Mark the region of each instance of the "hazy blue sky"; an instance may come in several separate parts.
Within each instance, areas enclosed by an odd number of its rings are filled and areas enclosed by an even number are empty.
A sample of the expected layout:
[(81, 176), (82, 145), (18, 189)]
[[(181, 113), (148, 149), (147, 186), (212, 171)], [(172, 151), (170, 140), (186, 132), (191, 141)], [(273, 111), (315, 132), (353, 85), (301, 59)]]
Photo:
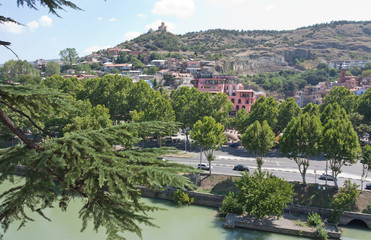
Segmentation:
[[(339, 0), (129, 0), (70, 0), (79, 6), (84, 11), (77, 11), (66, 8), (66, 11), (59, 11), (61, 18), (51, 14), (44, 8), (40, 6), (38, 11), (23, 7), (17, 7), (16, 0), (1, 1), (0, 14), (12, 18), (25, 25), (5, 24), (0, 24), (0, 40), (12, 42), (11, 47), (21, 59), (32, 61), (40, 58), (47, 59), (59, 58), (59, 51), (66, 48), (76, 48), (81, 57), (93, 51), (114, 46), (148, 31), (151, 27), (155, 29), (164, 21), (170, 31), (176, 34), (218, 28), (244, 30), (288, 30), (310, 25), (338, 20), (371, 20), (371, 0), (355, 0), (351, 1)], [(7, 49), (0, 46), (0, 64), (16, 57)]]

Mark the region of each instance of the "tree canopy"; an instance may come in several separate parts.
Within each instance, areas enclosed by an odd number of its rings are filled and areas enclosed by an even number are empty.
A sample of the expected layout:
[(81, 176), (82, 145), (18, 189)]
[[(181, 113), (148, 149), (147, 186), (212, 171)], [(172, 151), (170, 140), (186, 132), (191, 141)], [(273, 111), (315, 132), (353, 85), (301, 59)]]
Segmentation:
[(211, 117), (204, 117), (203, 119), (196, 122), (192, 128), (192, 130), (190, 133), (190, 137), (194, 140), (194, 144), (201, 146), (205, 156), (209, 163), (210, 168), (209, 169), (211, 175), (211, 161), (214, 160), (213, 152), (220, 147), (223, 143), (227, 141), (226, 133), (225, 135), (224, 131), (224, 127), (221, 123), (216, 123), (215, 119)]
[(322, 135), (322, 125), (319, 117), (313, 114), (305, 113), (296, 118), (293, 118), (289, 123), (283, 135), (280, 139), (279, 146), (282, 153), (287, 157), (294, 160), (298, 167), (303, 179), (303, 183), (305, 186), (306, 182), (305, 176), (310, 163), (310, 157), (315, 155), (319, 155), (321, 149), (320, 147)]
[(266, 120), (264, 120), (261, 125), (257, 120), (247, 128), (245, 133), (242, 136), (241, 141), (243, 146), (251, 152), (256, 155), (257, 155), (257, 159), (256, 159), (259, 170), (263, 163), (262, 157), (274, 146), (275, 142), (275, 136), (271, 128)]
[[(180, 188), (190, 184), (189, 179), (178, 173), (192, 172), (194, 168), (155, 159), (161, 154), (167, 153), (170, 149), (139, 149), (134, 145), (141, 140), (140, 136), (151, 136), (155, 132), (160, 135), (166, 133), (168, 129), (176, 127), (176, 123), (162, 122), (152, 122), (134, 123), (88, 131), (82, 131), (78, 128), (78, 133), (70, 133), (60, 138), (47, 138), (38, 143), (30, 141), (2, 109), (20, 114), (30, 120), (39, 118), (38, 113), (49, 106), (56, 110), (62, 111), (70, 106), (60, 94), (49, 89), (32, 89), (25, 86), (8, 86), (1, 89), (0, 94), (2, 98), (0, 113), (0, 119), (12, 132), (22, 139), (25, 144), (0, 150), (0, 164), (4, 167), (0, 174), (0, 184), (6, 180), (15, 183), (14, 174), (16, 167), (22, 165), (25, 169), (25, 176), (23, 181), (1, 194), (0, 217), (1, 223), (5, 230), (15, 221), (20, 221), (21, 226), (32, 220), (32, 214), (38, 214), (48, 219), (47, 215), (43, 211), (57, 203), (62, 210), (66, 210), (69, 202), (76, 195), (80, 197), (84, 203), (80, 213), (84, 230), (88, 221), (93, 221), (95, 230), (103, 226), (106, 230), (108, 239), (122, 239), (119, 233), (125, 231), (131, 231), (141, 236), (139, 223), (153, 225), (145, 213), (155, 209), (140, 202), (140, 193), (136, 187), (161, 188), (168, 184)], [(107, 115), (107, 111), (97, 105), (93, 113), (102, 116)], [(23, 106), (29, 107), (30, 116), (17, 109)], [(113, 145), (121, 145), (123, 151), (115, 151)]]
[(266, 171), (257, 170), (253, 173), (245, 172), (240, 179), (235, 182), (239, 190), (237, 194), (237, 200), (243, 207), (244, 212), (261, 219), (267, 216), (275, 216), (279, 218), (287, 204), (292, 201), (293, 191), (293, 185), (285, 180), (281, 179)]

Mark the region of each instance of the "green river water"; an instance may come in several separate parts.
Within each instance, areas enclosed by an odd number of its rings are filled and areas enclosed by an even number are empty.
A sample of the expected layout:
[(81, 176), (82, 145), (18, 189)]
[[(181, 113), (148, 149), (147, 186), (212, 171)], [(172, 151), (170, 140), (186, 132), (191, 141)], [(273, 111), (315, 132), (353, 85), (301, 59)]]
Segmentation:
[[(224, 229), (222, 226), (222, 220), (217, 217), (217, 210), (213, 208), (202, 207), (198, 206), (178, 207), (172, 202), (147, 198), (142, 199), (148, 204), (167, 209), (165, 210), (148, 213), (150, 217), (154, 218), (153, 222), (160, 227), (158, 228), (143, 226), (143, 240), (165, 240), (169, 239), (184, 240), (206, 240), (210, 239), (215, 240), (232, 240), (236, 239), (269, 240), (277, 240), (306, 239), (297, 237), (263, 232), (244, 229)], [(17, 231), (18, 226), (13, 224), (4, 235), (4, 240), (104, 240), (106, 237), (104, 229), (97, 232), (93, 231), (91, 226), (81, 233), (81, 222), (78, 216), (78, 211), (81, 207), (82, 203), (77, 198), (69, 204), (68, 212), (62, 212), (59, 208), (49, 209), (44, 213), (53, 220), (50, 222), (38, 216), (34, 216), (36, 221), (30, 222), (23, 228)], [(348, 240), (366, 240), (371, 239), (371, 230), (343, 227), (343, 239)], [(125, 237), (129, 240), (134, 240), (139, 239), (135, 234), (126, 234)], [(2, 186), (0, 193), (5, 190)]]

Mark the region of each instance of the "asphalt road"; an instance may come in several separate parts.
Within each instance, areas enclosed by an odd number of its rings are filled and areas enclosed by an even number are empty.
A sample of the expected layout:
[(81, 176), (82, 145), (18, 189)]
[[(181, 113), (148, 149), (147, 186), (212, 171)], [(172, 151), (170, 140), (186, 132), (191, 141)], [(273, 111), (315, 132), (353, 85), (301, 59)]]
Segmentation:
[[(212, 173), (238, 176), (242, 173), (240, 172), (232, 170), (234, 165), (241, 164), (249, 167), (250, 171), (257, 168), (256, 160), (254, 156), (250, 155), (244, 148), (238, 148), (224, 147), (219, 150), (215, 151), (216, 160), (212, 161)], [(297, 181), (302, 182), (302, 178), (300, 174), (296, 163), (292, 160), (282, 157), (279, 152), (272, 152), (262, 159), (265, 161), (261, 169), (268, 170), (277, 176), (290, 181)], [(306, 178), (307, 183), (317, 183), (324, 186), (326, 181), (319, 179), (320, 174), (325, 173), (326, 165), (326, 158), (315, 157), (310, 160), (310, 165), (307, 171)], [(361, 185), (362, 164), (359, 162), (350, 166), (343, 166), (341, 170), (342, 171), (338, 176), (338, 183), (339, 187), (343, 186), (345, 180), (349, 179), (359, 185)], [(187, 152), (187, 157), (167, 157), (168, 160), (174, 161), (180, 163), (197, 167), (197, 164), (200, 163), (200, 152), (196, 150), (192, 152)], [(334, 186), (334, 181), (327, 181), (328, 186)], [(364, 187), (367, 182), (371, 182), (371, 173), (365, 182)], [(203, 155), (202, 162), (207, 162)], [(328, 168), (328, 175), (332, 171)]]

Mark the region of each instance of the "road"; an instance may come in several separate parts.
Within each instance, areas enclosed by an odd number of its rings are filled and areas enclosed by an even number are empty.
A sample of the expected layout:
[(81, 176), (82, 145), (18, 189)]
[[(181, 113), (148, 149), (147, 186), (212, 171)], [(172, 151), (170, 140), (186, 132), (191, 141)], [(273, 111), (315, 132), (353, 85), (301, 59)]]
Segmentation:
[[(241, 164), (245, 165), (251, 169), (250, 171), (257, 168), (256, 160), (254, 156), (251, 156), (244, 148), (237, 148), (223, 147), (219, 150), (215, 151), (216, 160), (212, 161), (212, 173), (219, 174), (234, 175), (239, 176), (241, 172), (231, 170), (235, 164)], [(280, 156), (279, 152), (272, 152), (262, 159), (265, 161), (261, 169), (270, 171), (275, 175), (290, 181), (297, 181), (302, 182), (302, 178), (300, 174), (296, 163), (292, 160)], [(310, 165), (307, 171), (306, 178), (307, 183), (318, 183), (325, 186), (325, 181), (319, 179), (320, 174), (325, 173), (326, 165), (326, 159), (318, 157), (310, 159)], [(342, 170), (338, 177), (338, 183), (339, 187), (343, 186), (345, 180), (349, 179), (361, 186), (360, 178), (362, 171), (362, 164), (359, 162), (350, 166), (343, 166), (341, 170)], [(200, 161), (200, 153), (196, 151), (191, 152), (186, 152), (185, 157), (167, 157), (166, 159), (180, 163), (197, 167), (196, 166)], [(327, 181), (328, 186), (334, 186), (334, 181)], [(371, 181), (371, 173), (364, 184)], [(207, 162), (203, 155), (202, 162)], [(328, 173), (332, 172), (328, 167)]]

